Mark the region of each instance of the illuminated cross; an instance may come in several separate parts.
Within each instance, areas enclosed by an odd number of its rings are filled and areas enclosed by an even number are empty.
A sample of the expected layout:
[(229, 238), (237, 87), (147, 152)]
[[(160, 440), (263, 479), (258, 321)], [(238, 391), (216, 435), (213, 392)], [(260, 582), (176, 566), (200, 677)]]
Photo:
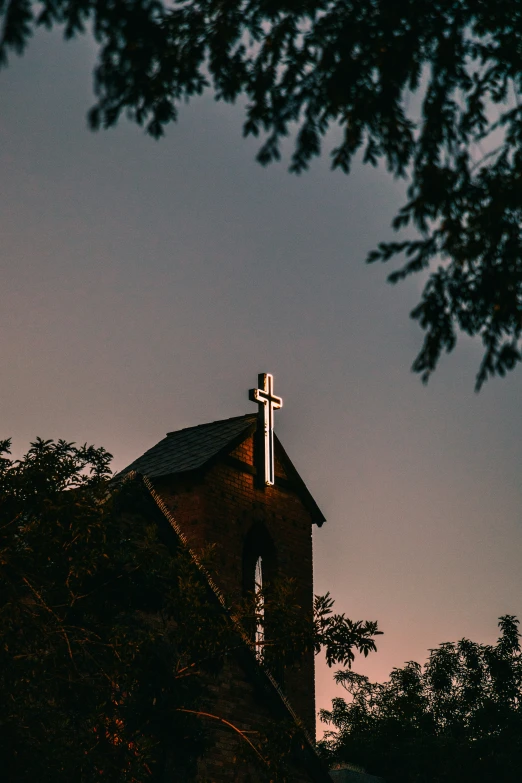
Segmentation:
[(259, 404), (259, 415), (263, 422), (263, 454), (264, 484), (269, 485), (274, 485), (275, 481), (274, 436), (274, 427), (273, 416), (274, 410), (282, 408), (283, 404), (282, 398), (278, 397), (273, 394), (273, 375), (266, 373), (262, 373), (258, 375), (258, 384), (260, 388), (249, 390), (249, 399)]

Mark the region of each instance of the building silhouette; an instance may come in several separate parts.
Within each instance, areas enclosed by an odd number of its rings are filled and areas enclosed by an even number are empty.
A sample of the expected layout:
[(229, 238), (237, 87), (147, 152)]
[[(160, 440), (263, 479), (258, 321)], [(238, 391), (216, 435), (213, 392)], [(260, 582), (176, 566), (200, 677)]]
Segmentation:
[[(273, 418), (267, 430), (266, 401), (258, 398), (259, 412), (204, 424), (172, 432), (128, 466), (118, 477), (143, 481), (163, 516), (204, 574), (216, 598), (226, 608), (261, 583), (268, 585), (279, 576), (292, 578), (300, 611), (309, 619), (313, 612), (313, 573), (312, 528), (325, 522), (323, 515), (273, 430)], [(313, 651), (307, 652), (299, 667), (268, 671), (254, 641), (262, 641), (263, 627), (256, 627), (237, 654), (228, 658), (221, 672), (211, 684), (213, 711), (227, 722), (213, 727), (213, 743), (199, 763), (197, 780), (218, 783), (229, 781), (261, 781), (268, 779), (263, 769), (242, 762), (238, 735), (227, 726), (228, 722), (246, 732), (254, 732), (268, 721), (274, 726), (292, 721), (296, 728), (293, 781), (332, 781), (314, 751), (315, 727), (314, 665)], [(210, 545), (215, 547), (211, 573), (201, 566), (199, 554)]]

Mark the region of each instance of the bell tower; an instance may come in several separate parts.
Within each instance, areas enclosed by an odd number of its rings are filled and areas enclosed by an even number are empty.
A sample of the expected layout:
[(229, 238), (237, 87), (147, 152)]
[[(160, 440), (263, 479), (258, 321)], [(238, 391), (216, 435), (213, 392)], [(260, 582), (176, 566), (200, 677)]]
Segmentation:
[[(324, 524), (324, 517), (276, 435), (274, 429), (274, 412), (282, 408), (283, 400), (274, 394), (274, 380), (269, 373), (258, 375), (258, 387), (250, 390), (249, 397), (260, 406), (257, 412), (170, 432), (159, 442), (125, 469), (122, 474), (132, 471), (147, 476), (182, 531), (189, 546), (196, 554), (210, 544), (216, 549), (212, 577), (226, 599), (232, 601), (260, 584), (267, 585), (279, 575), (292, 578), (296, 586), (298, 603), (305, 615), (311, 617), (313, 609), (312, 527)], [(282, 687), (284, 695), (312, 738), (315, 732), (314, 659), (311, 651), (299, 668), (286, 670)], [(244, 688), (236, 682), (230, 682), (223, 708), (230, 710), (230, 717), (252, 714), (253, 707), (242, 704)], [(262, 647), (263, 623), (259, 623), (254, 634)]]

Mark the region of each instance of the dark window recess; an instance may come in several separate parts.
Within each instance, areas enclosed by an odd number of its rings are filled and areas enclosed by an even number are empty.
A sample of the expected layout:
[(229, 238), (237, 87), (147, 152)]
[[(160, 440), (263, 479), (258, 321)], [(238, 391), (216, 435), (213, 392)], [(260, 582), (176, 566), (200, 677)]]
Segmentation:
[[(254, 595), (256, 588), (256, 565), (258, 570), (258, 582), (259, 580), (259, 568), (261, 565), (261, 581), (266, 599), (270, 597), (270, 586), (274, 581), (277, 575), (277, 552), (272, 538), (263, 522), (258, 521), (253, 523), (245, 538), (243, 550), (243, 592), (245, 596)], [(270, 640), (270, 613), (265, 606), (263, 621), (264, 627), (260, 636), (260, 628), (256, 626), (255, 622), (251, 622), (248, 632), (253, 641), (258, 641), (264, 636), (265, 640)], [(270, 665), (272, 673), (280, 684), (283, 685), (283, 673), (284, 667), (273, 660)]]

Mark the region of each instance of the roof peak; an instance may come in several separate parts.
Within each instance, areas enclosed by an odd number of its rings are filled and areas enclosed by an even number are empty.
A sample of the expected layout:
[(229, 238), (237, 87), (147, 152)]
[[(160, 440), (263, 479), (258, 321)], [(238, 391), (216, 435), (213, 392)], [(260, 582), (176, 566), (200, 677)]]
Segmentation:
[(179, 433), (188, 431), (189, 430), (194, 430), (199, 428), (208, 427), (214, 424), (222, 424), (226, 422), (230, 422), (235, 421), (252, 419), (253, 420), (257, 419), (258, 413), (248, 413), (241, 415), (232, 417), (224, 419), (216, 420), (200, 424), (182, 428), (178, 430), (170, 431), (166, 433), (167, 437), (175, 435)]
[[(258, 428), (258, 413), (249, 413), (243, 415), (198, 425), (170, 432), (159, 442), (135, 460), (118, 474), (118, 479), (131, 472), (135, 472), (153, 479), (205, 469), (222, 456), (227, 454)], [(285, 469), (290, 472), (289, 479), (295, 490), (311, 513), (313, 521), (320, 525), (324, 522), (324, 517), (318, 507), (276, 436), (275, 444), (285, 462)]]

